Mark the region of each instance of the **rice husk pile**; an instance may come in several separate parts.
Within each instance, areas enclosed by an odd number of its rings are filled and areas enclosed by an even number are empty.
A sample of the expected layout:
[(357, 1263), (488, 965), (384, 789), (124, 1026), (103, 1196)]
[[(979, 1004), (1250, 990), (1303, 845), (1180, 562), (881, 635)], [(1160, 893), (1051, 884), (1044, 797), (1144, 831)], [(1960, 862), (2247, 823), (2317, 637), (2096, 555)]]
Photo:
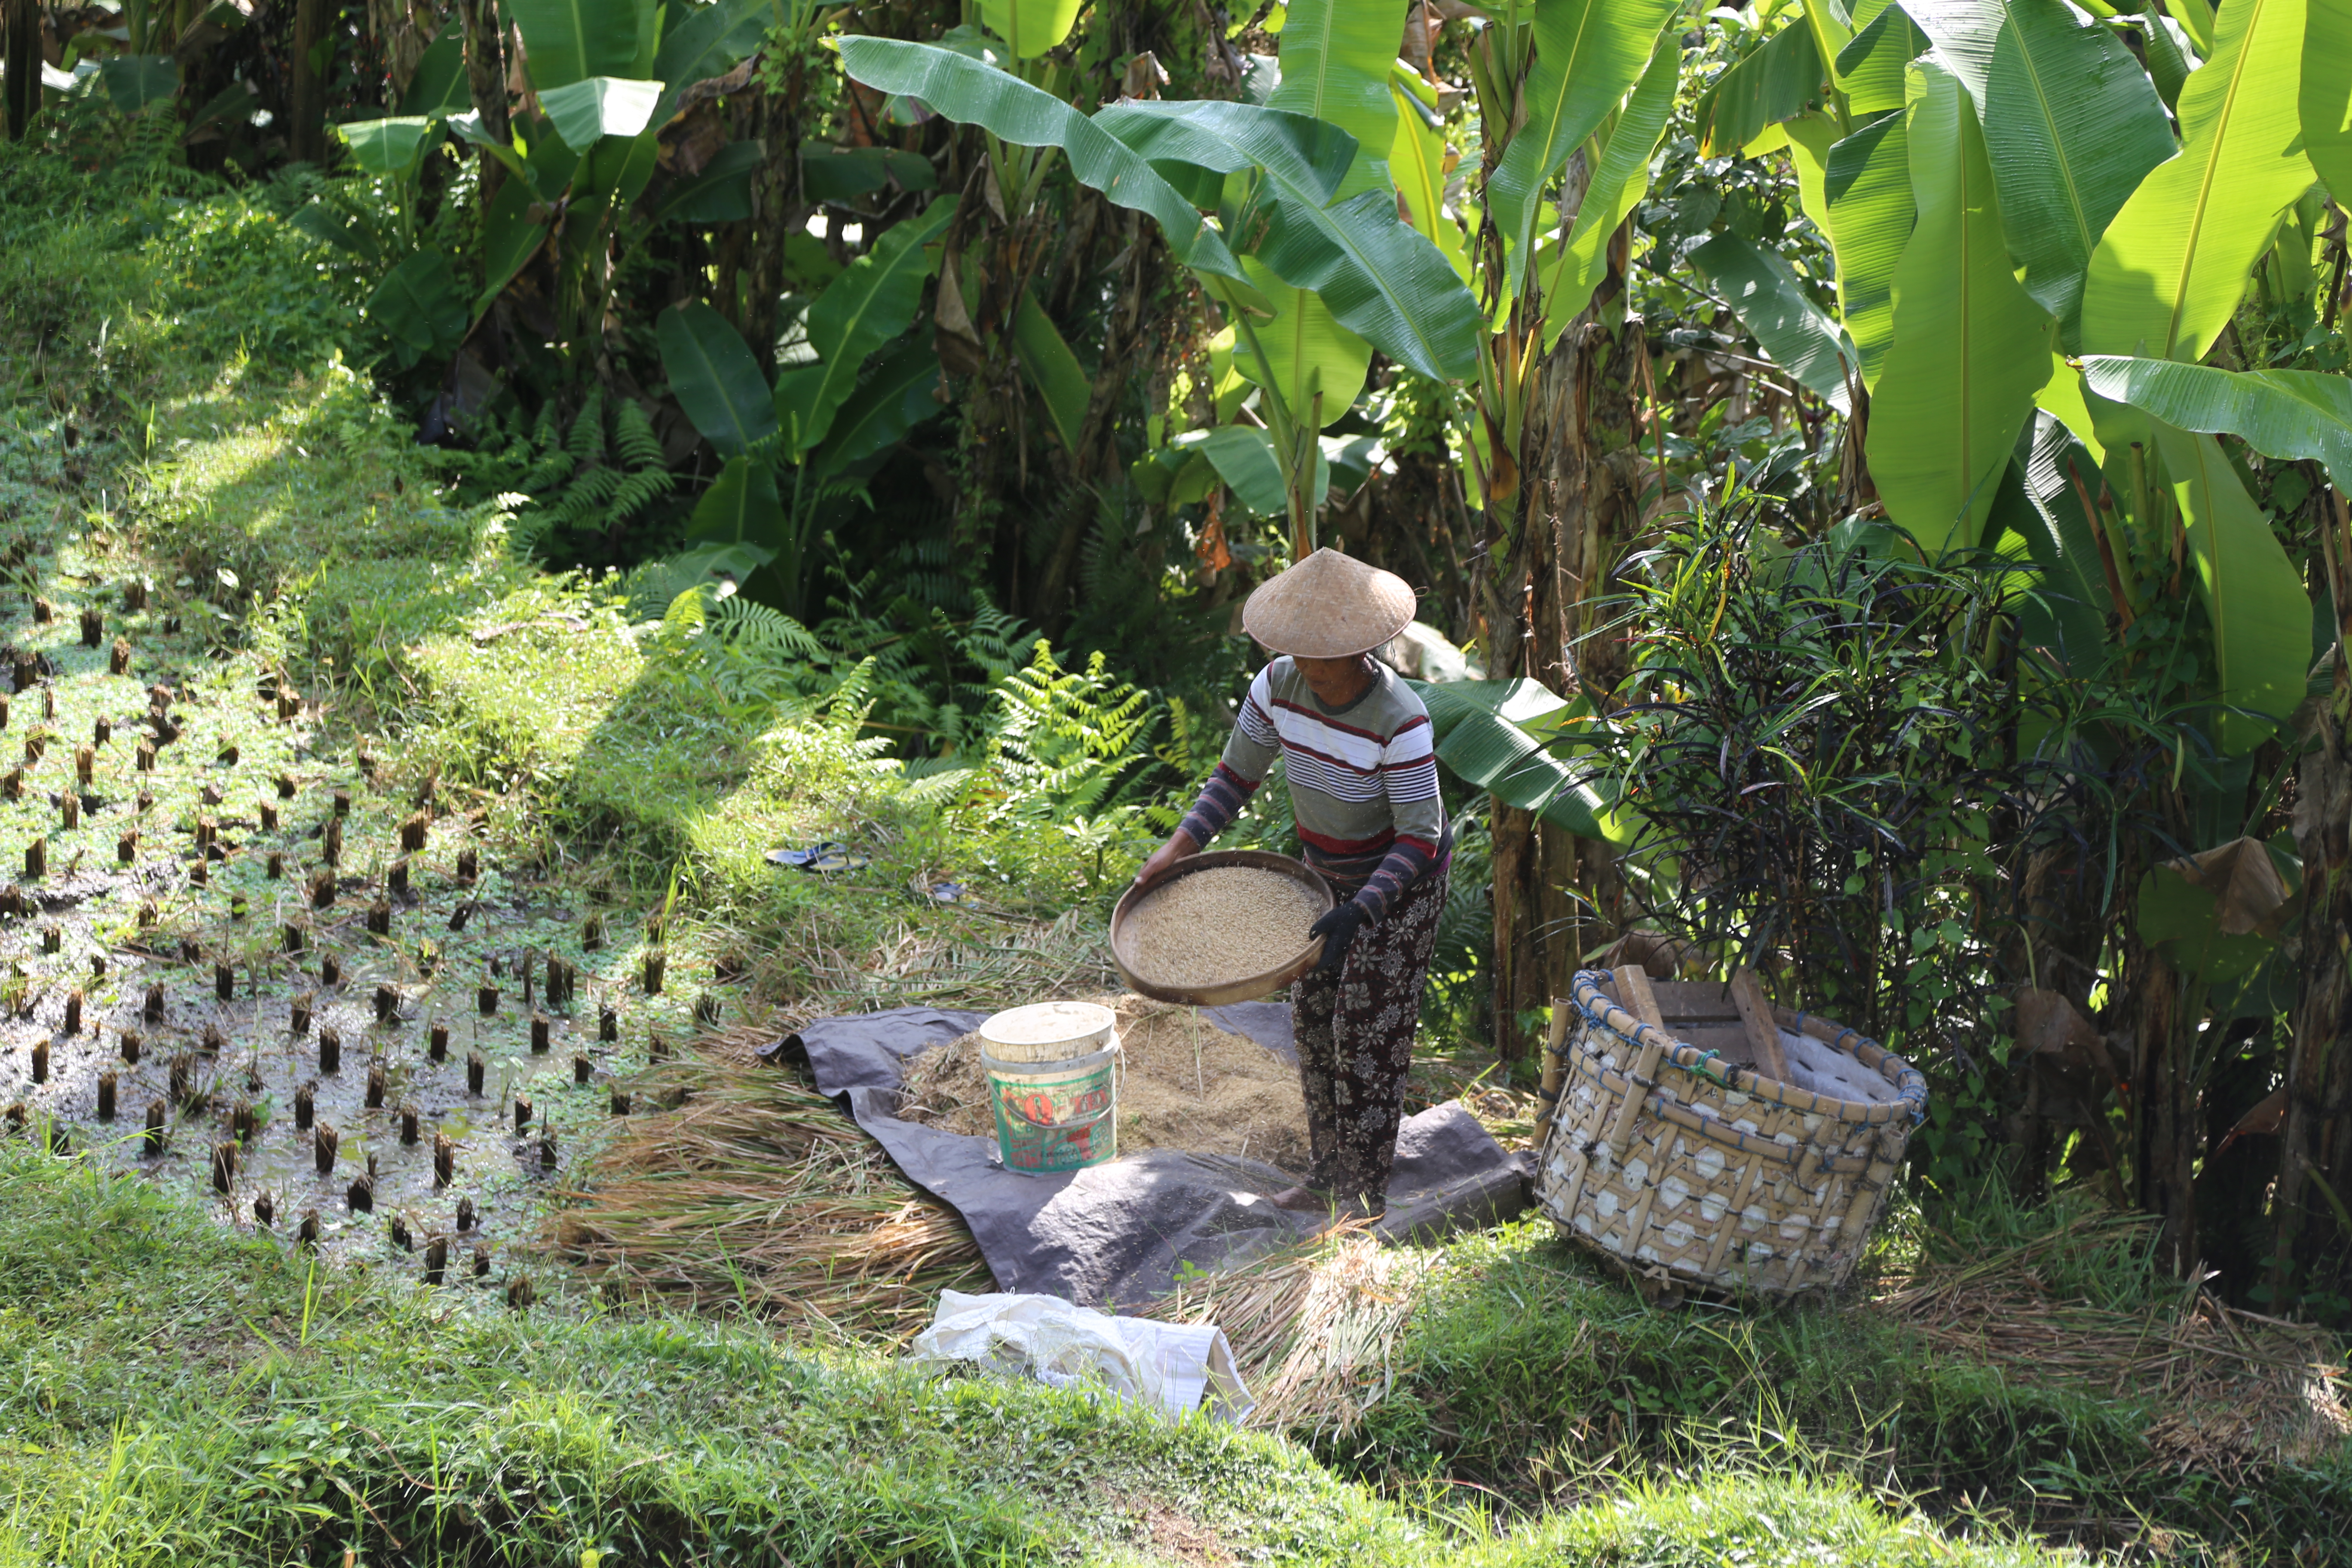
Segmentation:
[(1141, 900), (1132, 910), (1121, 935), (1121, 955), (1136, 976), (1149, 984), (1191, 990), (1258, 976), (1304, 951), (1309, 942), (1309, 927), (1323, 910), (1313, 891), (1289, 876), (1251, 866), (1224, 866), (1176, 877)]
[[(1293, 1171), (1305, 1170), (1310, 1157), (1297, 1068), (1248, 1037), (1223, 1031), (1190, 1009), (1122, 994), (1087, 998), (1115, 1009), (1125, 1058), (1118, 1089), (1118, 1149), (1123, 1154), (1154, 1147), (1244, 1156)], [(975, 1032), (908, 1060), (901, 1081), (900, 1118), (960, 1134), (995, 1137), (994, 1113), (980, 1059), (981, 1039)]]

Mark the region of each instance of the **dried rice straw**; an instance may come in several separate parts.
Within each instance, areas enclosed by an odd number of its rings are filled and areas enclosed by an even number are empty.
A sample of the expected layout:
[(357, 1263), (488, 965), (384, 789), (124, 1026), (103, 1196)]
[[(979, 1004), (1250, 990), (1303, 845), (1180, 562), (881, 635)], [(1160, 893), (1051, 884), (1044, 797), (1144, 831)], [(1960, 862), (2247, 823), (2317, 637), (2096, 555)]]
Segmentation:
[(2173, 1305), (2131, 1312), (2055, 1297), (2035, 1271), (2039, 1261), (2062, 1247), (2072, 1253), (2116, 1244), (2143, 1246), (2155, 1217), (2102, 1211), (2090, 1214), (2022, 1245), (1960, 1265), (1930, 1265), (1874, 1300), (1874, 1306), (1905, 1321), (1935, 1346), (2039, 1384), (2063, 1379), (2105, 1398), (2158, 1390), (2166, 1407), (2143, 1434), (2161, 1464), (2181, 1471), (2198, 1470), (2235, 1480), (2252, 1468), (2290, 1461), (2307, 1462), (2352, 1433), (2344, 1401), (2343, 1372), (2323, 1331), (2228, 1307), (2197, 1287)]
[(672, 1062), (642, 1076), (632, 1087), (641, 1100), (666, 1104), (683, 1093), (678, 1109), (630, 1118), (550, 1221), (551, 1239), (592, 1278), (630, 1289), (683, 1295), (696, 1307), (738, 1305), (766, 1313), (796, 1315), (830, 1331), (901, 1339), (922, 1328), (940, 1289), (990, 1291), (994, 1284), (961, 1217), (914, 1189), (881, 1148), (829, 1100), (779, 1069), (719, 1065), (775, 1037), (773, 1027), (759, 1026), (705, 1038), (711, 1059)]
[(1245, 1380), (1258, 1400), (1248, 1425), (1321, 1437), (1349, 1434), (1392, 1390), (1398, 1374), (1393, 1355), (1434, 1265), (1432, 1253), (1384, 1247), (1362, 1221), (1343, 1221), (1311, 1242), (1268, 1255), (1227, 1271), (1180, 1281), (1172, 1294), (1142, 1310), (1139, 1315), (1171, 1322), (1214, 1322), (1225, 1331)]

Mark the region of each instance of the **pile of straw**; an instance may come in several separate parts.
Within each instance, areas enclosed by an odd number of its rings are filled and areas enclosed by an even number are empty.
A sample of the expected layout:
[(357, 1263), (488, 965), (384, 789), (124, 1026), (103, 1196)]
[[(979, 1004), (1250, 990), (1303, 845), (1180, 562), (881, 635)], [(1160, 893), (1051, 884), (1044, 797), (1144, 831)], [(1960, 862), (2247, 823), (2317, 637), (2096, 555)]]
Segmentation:
[(1874, 1306), (1905, 1321), (1935, 1346), (2036, 1384), (2063, 1383), (2108, 1399), (2158, 1393), (2163, 1410), (2144, 1434), (2161, 1464), (2235, 1479), (2250, 1469), (2285, 1461), (2308, 1461), (2352, 1433), (2344, 1401), (2343, 1372), (2323, 1331), (2228, 1307), (2199, 1287), (2185, 1288), (2177, 1301), (2133, 1312), (2063, 1298), (2044, 1284), (2040, 1268), (2054, 1255), (2143, 1247), (2158, 1221), (2152, 1216), (2099, 1210), (2021, 1245), (1967, 1262), (1928, 1265), (1875, 1299)]
[[(1122, 1155), (1157, 1147), (1249, 1157), (1288, 1170), (1305, 1170), (1310, 1153), (1297, 1068), (1253, 1039), (1220, 1029), (1193, 1009), (1107, 993), (1083, 999), (1114, 1010), (1122, 1047), (1118, 1092), (1118, 1150)], [(994, 1099), (980, 1060), (982, 1041), (972, 1033), (913, 1058), (904, 1064), (898, 1115), (908, 1121), (964, 1135), (996, 1137)]]
[(1435, 1264), (1433, 1253), (1382, 1246), (1362, 1222), (1344, 1221), (1308, 1243), (1269, 1254), (1230, 1270), (1181, 1280), (1172, 1294), (1141, 1310), (1139, 1315), (1173, 1323), (1214, 1322), (1225, 1331), (1245, 1381), (1257, 1400), (1247, 1425), (1318, 1437), (1347, 1435), (1391, 1392), (1401, 1373), (1394, 1354)]
[(878, 1145), (830, 1101), (777, 1068), (741, 1065), (753, 1046), (774, 1039), (774, 1029), (758, 1026), (703, 1037), (704, 1059), (663, 1063), (633, 1084), (638, 1101), (677, 1108), (632, 1116), (590, 1164), (586, 1184), (567, 1191), (550, 1224), (551, 1240), (591, 1278), (625, 1290), (679, 1295), (697, 1307), (736, 1307), (802, 1320), (828, 1332), (903, 1339), (927, 1324), (939, 1290), (992, 1291), (993, 1281), (961, 1217), (915, 1189)]

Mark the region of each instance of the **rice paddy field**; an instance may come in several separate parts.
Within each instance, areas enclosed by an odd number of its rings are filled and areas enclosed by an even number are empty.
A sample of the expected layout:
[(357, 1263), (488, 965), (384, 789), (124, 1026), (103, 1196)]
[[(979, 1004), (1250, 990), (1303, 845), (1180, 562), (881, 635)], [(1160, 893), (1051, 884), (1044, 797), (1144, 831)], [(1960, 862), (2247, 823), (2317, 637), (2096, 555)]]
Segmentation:
[[(316, 251), (245, 196), (121, 181), (69, 192), (0, 153), (0, 616), (11, 656), (0, 748), (0, 1563), (381, 1563), (2019, 1564), (2090, 1561), (2323, 1563), (2352, 1552), (2352, 1473), (2337, 1342), (2224, 1306), (2158, 1273), (2144, 1223), (2090, 1205), (1897, 1215), (1852, 1297), (1822, 1308), (1653, 1310), (1528, 1221), (1426, 1248), (1384, 1248), (1354, 1229), (1181, 1287), (1155, 1313), (1225, 1328), (1260, 1402), (1248, 1429), (1169, 1423), (1039, 1386), (919, 1376), (899, 1356), (940, 1289), (990, 1288), (971, 1237), (808, 1082), (752, 1053), (805, 1018), (894, 1005), (989, 1006), (1111, 989), (1100, 898), (1026, 900), (986, 859), (1085, 867), (1093, 851), (1056, 828), (959, 825), (878, 754), (848, 706), (750, 690), (615, 578), (544, 573), (511, 543), (509, 511), (453, 502), (445, 474), (340, 354), (352, 308), (318, 284)], [(1413, 1107), (1460, 1099), (1506, 1142), (1528, 1136), (1532, 1099), (1436, 1057), (1417, 1072)], [(827, 840), (853, 848), (839, 874), (779, 868), (767, 851)]]

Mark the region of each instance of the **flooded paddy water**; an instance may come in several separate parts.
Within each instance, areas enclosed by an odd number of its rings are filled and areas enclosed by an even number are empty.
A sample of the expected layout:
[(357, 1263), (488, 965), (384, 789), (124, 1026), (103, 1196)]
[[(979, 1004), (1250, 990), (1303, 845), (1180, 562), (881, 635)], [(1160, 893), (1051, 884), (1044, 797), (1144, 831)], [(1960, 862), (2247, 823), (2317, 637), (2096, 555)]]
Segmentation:
[(182, 599), (167, 611), (139, 582), (98, 584), (79, 603), (34, 602), (0, 663), (0, 1131), (205, 1194), (226, 1221), (447, 1283), (505, 1282), (555, 1180), (633, 1104), (616, 1081), (693, 1028), (696, 995), (678, 996), (654, 930), (504, 860), (483, 828), (479, 795), (440, 789), (372, 755), (368, 739), (332, 739), (329, 715), (251, 653), (202, 652), (179, 624), (212, 606)]

